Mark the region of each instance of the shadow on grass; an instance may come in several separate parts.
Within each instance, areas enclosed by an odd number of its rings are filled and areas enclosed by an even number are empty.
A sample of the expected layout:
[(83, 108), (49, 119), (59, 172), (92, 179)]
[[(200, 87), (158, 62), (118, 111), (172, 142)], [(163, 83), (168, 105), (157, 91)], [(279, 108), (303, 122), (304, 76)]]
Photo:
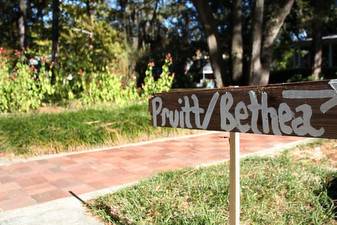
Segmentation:
[(123, 216), (122, 215), (119, 211), (118, 209), (115, 209), (103, 203), (101, 204), (95, 205), (92, 209), (96, 211), (100, 211), (102, 212), (109, 217), (113, 222), (113, 224), (120, 225), (135, 225), (135, 223), (129, 219)]
[(92, 210), (104, 212), (107, 215), (114, 221), (116, 225), (134, 225), (134, 223), (128, 219), (126, 218), (121, 217), (121, 215), (117, 210), (110, 207), (105, 204), (100, 204), (96, 206), (91, 205), (90, 202), (87, 202), (85, 201), (72, 191), (68, 191), (71, 195), (81, 202), (87, 209)]
[(334, 205), (333, 211), (335, 220), (337, 220), (337, 177), (333, 178), (327, 185), (327, 194), (329, 198), (330, 198)]

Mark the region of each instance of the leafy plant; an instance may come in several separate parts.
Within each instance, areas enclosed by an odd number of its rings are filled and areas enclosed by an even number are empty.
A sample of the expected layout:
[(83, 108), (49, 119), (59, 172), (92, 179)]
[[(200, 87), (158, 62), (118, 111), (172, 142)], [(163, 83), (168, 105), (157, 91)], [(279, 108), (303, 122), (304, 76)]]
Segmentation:
[(87, 73), (109, 72), (121, 74), (126, 74), (127, 70), (124, 65), (127, 60), (127, 52), (123, 37), (120, 32), (112, 28), (110, 24), (105, 21), (91, 18), (87, 16), (80, 16), (75, 20), (73, 25), (64, 30), (61, 36), (60, 56), (60, 67), (64, 76), (68, 76), (70, 74), (73, 76), (78, 76), (80, 71)]
[(81, 94), (81, 98), (83, 102), (88, 104), (92, 103), (103, 102), (112, 102), (118, 104), (130, 103), (140, 98), (138, 94), (134, 83), (132, 83), (127, 86), (123, 87), (122, 84), (121, 77), (113, 74), (104, 73), (100, 74), (95, 73), (90, 75), (87, 79), (85, 77), (82, 81), (82, 85), (84, 89)]
[[(84, 104), (109, 103), (120, 105), (125, 105), (133, 102), (146, 100), (151, 95), (158, 92), (170, 91), (173, 81), (173, 76), (170, 72), (170, 66), (172, 63), (172, 58), (170, 54), (166, 56), (159, 79), (155, 80), (152, 71), (154, 64), (150, 63), (146, 72), (145, 82), (143, 86), (143, 93), (139, 95), (134, 79), (129, 78), (125, 81), (125, 76), (118, 73), (114, 73), (109, 68), (105, 71), (86, 71), (81, 68), (73, 73), (63, 73), (66, 71), (58, 68), (60, 65), (51, 64), (46, 57), (37, 56), (32, 52), (14, 52), (15, 57), (10, 57), (1, 50), (0, 55), (0, 112), (25, 112), (40, 107), (43, 102), (52, 100), (55, 101), (77, 99)], [(54, 67), (53, 75), (49, 67)]]
[(153, 76), (153, 72), (154, 62), (150, 62), (145, 73), (145, 77), (143, 86), (143, 97), (147, 97), (152, 95), (155, 93), (166, 92), (170, 90), (172, 86), (174, 77), (174, 74), (171, 74), (169, 69), (172, 64), (172, 58), (170, 54), (167, 54), (163, 65), (162, 66), (162, 71), (158, 80), (155, 80)]
[(22, 56), (11, 72), (9, 68), (9, 63), (2, 57), (3, 61), (0, 69), (0, 112), (28, 111), (30, 109), (35, 109), (41, 105), (42, 101), (46, 99), (48, 95), (51, 95), (55, 92), (51, 84), (51, 73), (45, 69), (45, 65), (43, 65), (38, 69), (32, 66), (30, 66), (24, 63), (24, 57)]

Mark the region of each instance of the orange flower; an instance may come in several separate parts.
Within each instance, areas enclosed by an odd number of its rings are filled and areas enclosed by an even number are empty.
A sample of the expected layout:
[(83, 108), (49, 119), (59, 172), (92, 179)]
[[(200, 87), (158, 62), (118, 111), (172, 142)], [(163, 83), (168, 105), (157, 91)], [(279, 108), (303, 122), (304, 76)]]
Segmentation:
[(154, 61), (150, 61), (148, 64), (148, 67), (154, 67), (155, 65)]
[(20, 57), (22, 54), (22, 52), (18, 50), (15, 50), (15, 55), (16, 57)]
[(173, 59), (171, 53), (167, 53), (165, 59), (168, 63), (172, 63), (173, 61)]

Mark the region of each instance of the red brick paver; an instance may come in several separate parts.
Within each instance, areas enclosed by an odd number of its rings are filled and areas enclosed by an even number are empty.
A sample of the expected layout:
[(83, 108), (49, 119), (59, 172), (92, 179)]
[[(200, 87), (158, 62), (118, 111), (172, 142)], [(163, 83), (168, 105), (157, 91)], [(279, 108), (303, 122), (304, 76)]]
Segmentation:
[[(229, 150), (228, 137), (226, 133), (211, 133), (205, 135), (174, 139), (157, 142), (147, 143), (139, 145), (127, 146), (104, 151), (81, 153), (47, 159), (17, 163), (5, 166), (0, 166), (0, 211), (23, 207), (56, 199), (70, 196), (69, 191), (79, 194), (85, 193), (117, 185), (133, 182), (152, 175), (164, 170), (168, 170), (225, 160), (229, 158)], [(241, 134), (241, 154), (246, 154), (281, 146), (287, 143), (300, 140), (302, 138)]]

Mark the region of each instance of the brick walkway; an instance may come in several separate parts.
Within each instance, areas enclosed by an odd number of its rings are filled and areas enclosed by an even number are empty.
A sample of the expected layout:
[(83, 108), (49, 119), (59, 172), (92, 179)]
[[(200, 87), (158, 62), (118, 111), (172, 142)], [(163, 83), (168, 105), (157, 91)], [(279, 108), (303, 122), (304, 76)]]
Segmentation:
[[(17, 163), (5, 166), (0, 166), (0, 210), (8, 210), (45, 202), (56, 199), (70, 196), (69, 191), (79, 194), (85, 193), (109, 187), (133, 182), (143, 178), (148, 177), (161, 171), (191, 166), (225, 160), (229, 158), (229, 150), (228, 139), (225, 133), (211, 133), (205, 135), (174, 139), (162, 141), (122, 147), (104, 151), (82, 153), (26, 162)], [(241, 134), (241, 154), (247, 154), (280, 146), (292, 142), (302, 140), (301, 138)]]

